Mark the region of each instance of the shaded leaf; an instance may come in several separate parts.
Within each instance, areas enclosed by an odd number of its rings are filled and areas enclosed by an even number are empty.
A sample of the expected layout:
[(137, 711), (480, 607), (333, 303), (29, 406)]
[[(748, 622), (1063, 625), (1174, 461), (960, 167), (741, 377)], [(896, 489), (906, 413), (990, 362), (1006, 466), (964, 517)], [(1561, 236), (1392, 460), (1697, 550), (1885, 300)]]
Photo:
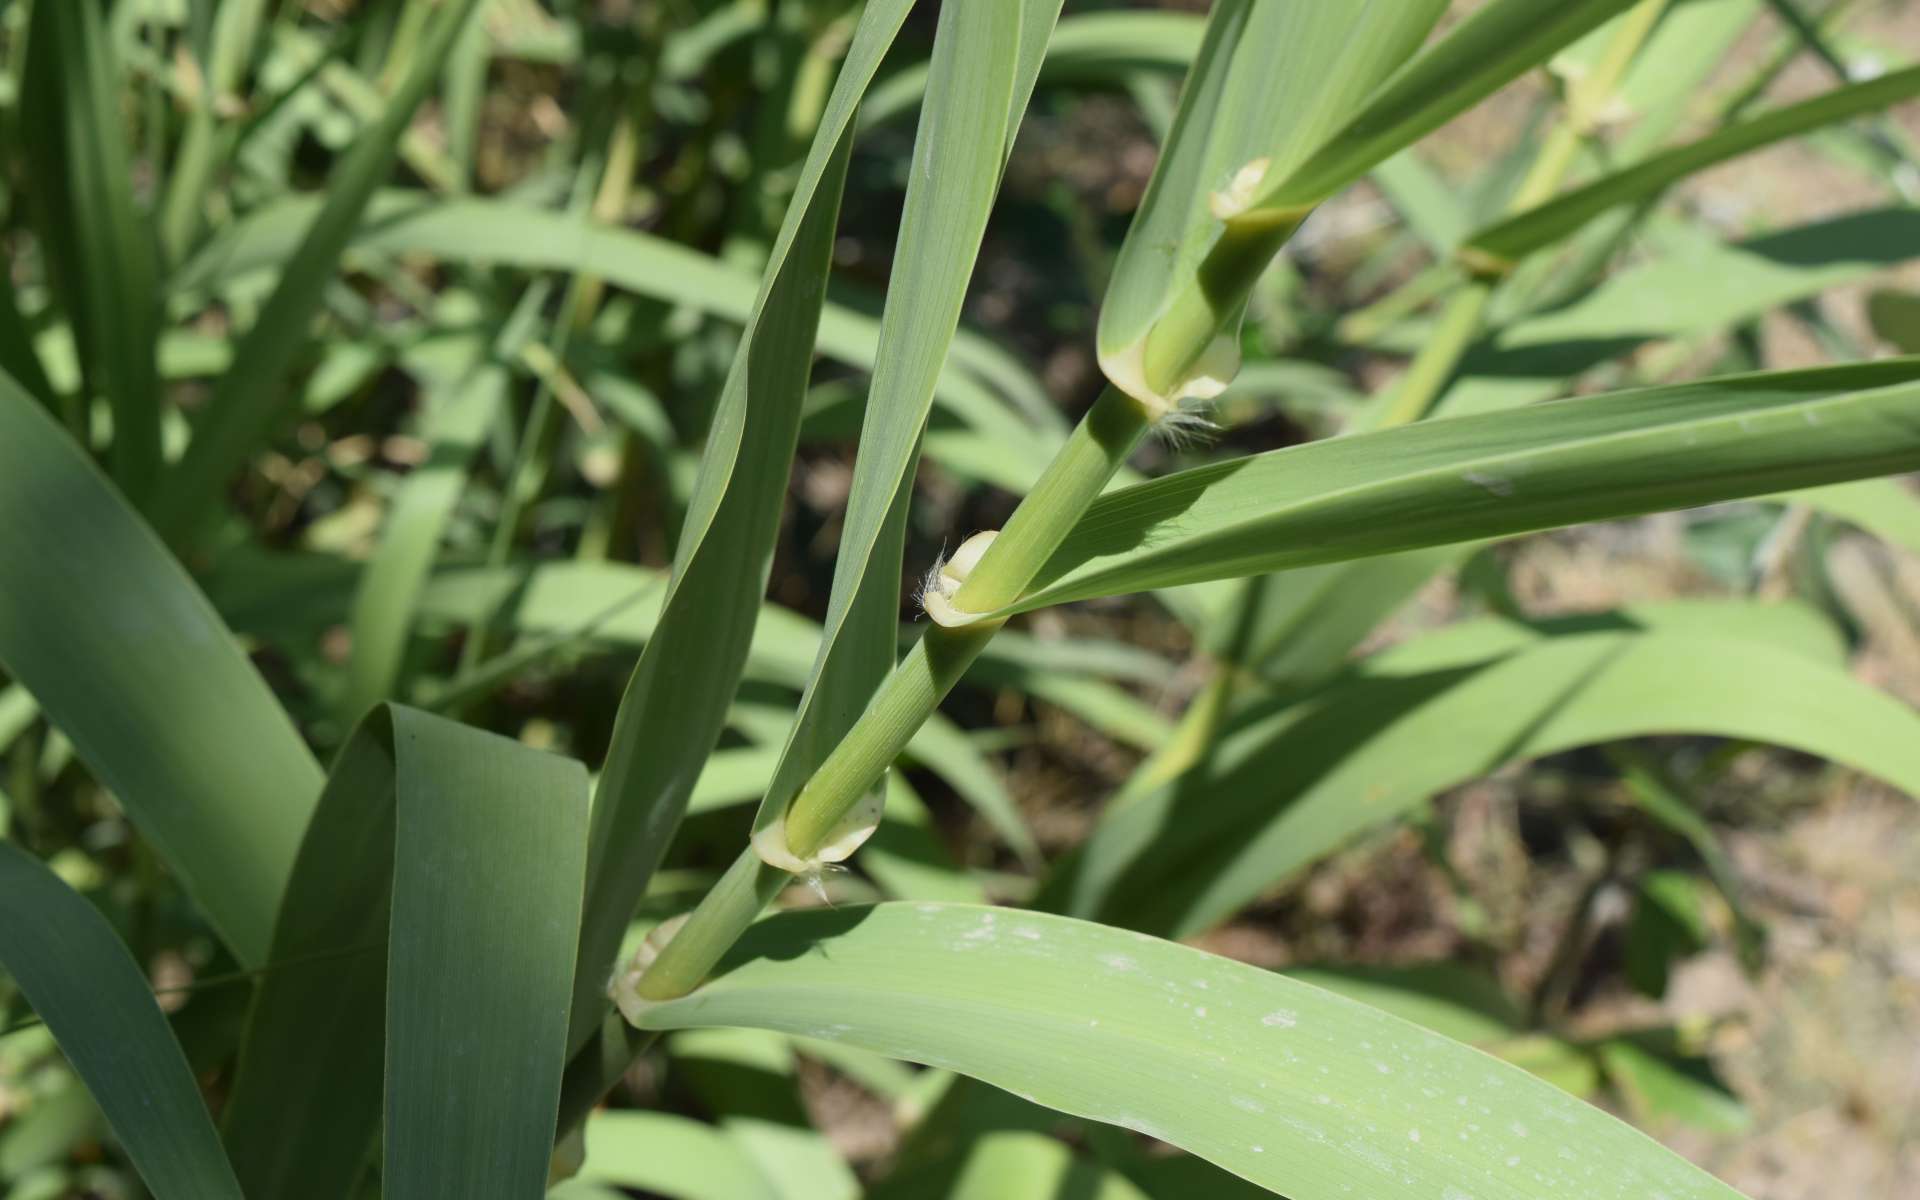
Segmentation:
[(0, 376), (0, 547), (0, 664), (27, 689), (166, 862), (242, 964), (265, 963), (275, 912), (322, 779), (320, 769), (260, 676), (186, 573), (41, 406)]
[(187, 1063), (138, 966), (104, 917), (43, 865), (13, 845), (0, 840), (0, 894), (7, 918), (0, 922), (0, 963), (53, 1033), (65, 1057), (81, 1077), (156, 1200), (238, 1200), (242, 1195)]
[(251, 1195), (332, 1200), (351, 1191), (379, 1130), (385, 1187), (392, 1195), (471, 1198), (537, 1195), (547, 1176), (566, 1049), (567, 1008), (583, 886), (587, 821), (586, 775), (580, 764), (417, 711), (391, 705), (375, 708), (343, 749), (302, 847), (274, 941), (275, 970), (264, 979), (251, 1012), (226, 1116), (226, 1140)]

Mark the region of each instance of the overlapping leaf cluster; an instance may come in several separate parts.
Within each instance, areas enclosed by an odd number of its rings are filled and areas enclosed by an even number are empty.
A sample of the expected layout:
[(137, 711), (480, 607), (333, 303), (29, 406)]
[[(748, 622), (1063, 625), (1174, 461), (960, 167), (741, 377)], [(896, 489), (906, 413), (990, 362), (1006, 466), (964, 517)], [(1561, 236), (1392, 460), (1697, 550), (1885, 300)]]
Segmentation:
[[(1164, 941), (1205, 932), (1361, 833), (1506, 764), (1608, 743), (1648, 819), (1688, 844), (1748, 930), (1733, 872), (1678, 782), (1631, 741), (1678, 732), (1793, 747), (1920, 794), (1920, 717), (1848, 675), (1833, 627), (1804, 608), (1702, 600), (1542, 622), (1487, 585), (1495, 613), (1351, 662), (1352, 649), (1436, 573), (1495, 569), (1483, 544), (1543, 529), (1751, 498), (1918, 546), (1912, 496), (1883, 477), (1920, 469), (1920, 359), (1676, 381), (1627, 351), (1700, 339), (1920, 251), (1920, 227), (1902, 207), (1731, 241), (1668, 217), (1662, 196), (1703, 169), (1789, 138), (1837, 137), (1894, 187), (1912, 170), (1897, 135), (1845, 126), (1920, 93), (1916, 67), (1752, 113), (1767, 77), (1701, 127), (1678, 128), (1675, 101), (1758, 16), (1758, 0), (1489, 0), (1442, 30), (1442, 0), (1217, 0), (1208, 16), (1063, 12), (1060, 0), (637, 4), (619, 28), (563, 4), (406, 1), (327, 25), (252, 0), (180, 5), (29, 0), (5, 12), (19, 57), (10, 141), (21, 257), (0, 313), (0, 750), (53, 730), (129, 821), (149, 885), (165, 873), (184, 903), (163, 917), (26, 848), (52, 831), (0, 844), (0, 961), (102, 1113), (129, 1165), (156, 1196), (593, 1196), (616, 1184), (672, 1195), (858, 1195), (862, 1183), (808, 1125), (792, 1090), (796, 1046), (888, 1098), (922, 1139), (872, 1195), (1198, 1194), (1715, 1197), (1731, 1190), (1570, 1092), (1688, 1096), (1675, 1059), (1625, 1035), (1583, 1042), (1555, 1026), (1554, 980), (1526, 1013), (1464, 976), (1393, 984), (1330, 971), (1295, 980)], [(965, 320), (1010, 155), (1037, 94), (1122, 85), (1161, 128), (1159, 163), (1115, 255), (1090, 345), (1107, 387), (1074, 427), (1020, 359)], [(1399, 208), (1428, 265), (1391, 296), (1322, 324), (1341, 352), (1412, 353), (1408, 372), (1369, 404), (1328, 366), (1274, 360), (1267, 324), (1303, 224), (1366, 176)], [(1080, 846), (1050, 865), (977, 740), (937, 710), (963, 679), (1054, 703), (1147, 756)], [(1271, 390), (1293, 403), (1320, 391), (1352, 433), (1138, 479), (1126, 464), (1148, 432)], [(1199, 692), (1172, 721), (1120, 685), (1162, 681), (1170, 663), (1117, 641), (1043, 641), (1018, 622), (1051, 606), (1151, 591), (1197, 635)], [(1000, 533), (902, 637), (922, 463), (1021, 497)], [(572, 70), (588, 99), (559, 159), (491, 189), (480, 130), (492, 71), (536, 63)], [(614, 714), (558, 754), (546, 719), (499, 735), (458, 719), (517, 681), (608, 646), (638, 653)], [(821, 622), (768, 601), (803, 445), (855, 444)], [(1464, 200), (1410, 150), (1453, 117), (1544, 68), (1546, 134)], [(1007, 843), (1030, 904), (992, 907), (1006, 880), (954, 862), (896, 760), (930, 768)], [(886, 146), (899, 150), (883, 301), (834, 285), (854, 196)], [(287, 456), (349, 403), (368, 413), (396, 374), (422, 403), (380, 453), (414, 468), (388, 480), (334, 437), (314, 476)], [(1644, 878), (1635, 981), (1655, 980), (1698, 929), (1686, 876)], [(715, 1121), (595, 1107), (649, 1048), (671, 1059)], [(881, 903), (765, 917), (769, 905), (864, 844), (855, 861)], [(758, 802), (718, 877), (663, 866), (701, 818)], [(130, 948), (192, 952), (211, 985), (168, 1022)], [(1170, 1142), (1192, 1157), (1158, 1160), (1096, 1131), (1090, 1158), (1053, 1136), (1033, 1105)], [(1670, 253), (1610, 275), (1616, 250), (1653, 224)], [(654, 568), (631, 563), (637, 508), (655, 512)], [(764, 91), (761, 109), (715, 136), (707, 117)], [(1820, 24), (1798, 20), (1784, 46), (1826, 48)], [(320, 187), (298, 186), (315, 144), (330, 164)]]

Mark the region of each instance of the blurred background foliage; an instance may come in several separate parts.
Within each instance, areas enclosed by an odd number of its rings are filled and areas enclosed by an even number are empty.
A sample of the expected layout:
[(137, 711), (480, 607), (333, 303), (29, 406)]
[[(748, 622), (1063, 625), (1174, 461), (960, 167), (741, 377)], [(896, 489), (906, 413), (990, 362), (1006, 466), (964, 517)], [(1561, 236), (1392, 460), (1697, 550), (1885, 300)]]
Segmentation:
[[(319, 300), (289, 377), (247, 380), (287, 417), (204, 482), (219, 515), (162, 525), (312, 744), (330, 755), (368, 703), (390, 695), (597, 765), (635, 652), (652, 625), (714, 401), (858, 6), (850, 0), (492, 0), (446, 56)], [(1513, 1059), (1640, 1122), (1758, 1197), (1894, 1196), (1920, 1174), (1920, 833), (1905, 795), (1849, 767), (1736, 739), (1639, 736), (1437, 779), (1396, 819), (1340, 832), (1214, 913), (1177, 907), (1230, 856), (1200, 843), (1178, 861), (1133, 863), (1092, 911), (1352, 993)], [(1737, 633), (1764, 600), (1753, 636), (1920, 704), (1920, 503), (1901, 482), (1680, 513), (1376, 563), (1361, 604), (1329, 568), (1326, 590), (1193, 588), (1040, 612), (1003, 635), (914, 745), (861, 871), (823, 879), (816, 902), (888, 895), (1068, 902), (1102, 805), (1172, 781), (1228, 813), (1273, 802), (1271, 773), (1210, 769), (1235, 662), (1268, 702), (1350, 685), (1419, 633), (1467, 623), (1523, 640), (1618, 627)], [(112, 348), (156, 323), (161, 457), (177, 457), (314, 212), (419, 61), (434, 4), (413, 0), (118, 0), (101, 27), (127, 86), (99, 94), (104, 118), (125, 128), (128, 190), (148, 239), (92, 261), (156, 306), (83, 314), (63, 273), (102, 249), (63, 245), (62, 191), (42, 185), (63, 136), (24, 49), (34, 2), (0, 2), (0, 221), (14, 305), (0, 359), (87, 439), (103, 416), (80, 397), (133, 369)], [(1723, 164), (1636, 211), (1611, 215), (1505, 287), (1446, 399), (1459, 407), (1920, 350), (1920, 110), (1911, 104)], [(997, 527), (1102, 383), (1092, 351), (1097, 302), (1165, 131), (1205, 5), (1071, 1), (1007, 172), (927, 437), (905, 560), (913, 573), (971, 530)], [(1052, 1115), (991, 1089), (798, 1038), (680, 1033), (639, 1064), (587, 1131), (587, 1176), (641, 1195), (720, 1195), (646, 1147), (692, 1120), (714, 1133), (680, 1168), (741, 1171), (757, 1195), (997, 1195), (982, 1162), (1064, 1182), (1091, 1170), (1088, 1195), (1181, 1194), (1180, 1164), (1125, 1134)], [(1482, 106), (1319, 211), (1258, 288), (1243, 339), (1248, 364), (1199, 443), (1154, 442), (1133, 463), (1142, 475), (1340, 433), (1435, 334), (1436, 263), (1506, 206), (1595, 48), (1582, 47)], [(825, 323), (764, 616), (737, 705), (648, 910), (682, 909), (732, 856), (776, 756), (823, 617), (936, 7), (921, 5), (886, 65), (852, 158)], [(0, 685), (0, 833), (48, 861), (110, 916), (146, 968), (205, 1087), (218, 1098), (247, 988), (180, 889), (22, 688)], [(1679, 0), (1577, 150), (1575, 177), (1920, 56), (1920, 9), (1899, 0)], [(16, 996), (0, 989), (0, 1187), (9, 1198), (140, 1194), (95, 1108)], [(1274, 642), (1259, 654), (1232, 645), (1234, 614), (1255, 611)], [(1727, 658), (1764, 695), (1764, 659)]]

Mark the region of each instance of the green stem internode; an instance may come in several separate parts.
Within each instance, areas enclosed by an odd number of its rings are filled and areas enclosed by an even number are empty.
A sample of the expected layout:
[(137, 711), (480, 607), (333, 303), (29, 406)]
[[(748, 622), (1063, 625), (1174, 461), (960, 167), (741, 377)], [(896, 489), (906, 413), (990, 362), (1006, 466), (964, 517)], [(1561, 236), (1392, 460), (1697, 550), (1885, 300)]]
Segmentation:
[[(1633, 60), (1668, 5), (1669, 0), (1643, 0), (1621, 22), (1597, 64), (1569, 89), (1565, 115), (1548, 135), (1507, 208), (1510, 213), (1525, 212), (1551, 200), (1572, 169), (1579, 151)], [(1473, 278), (1451, 297), (1434, 332), (1423, 345), (1377, 420), (1374, 428), (1386, 428), (1418, 421), (1429, 413), (1480, 331), (1499, 283), (1517, 264), (1491, 261), (1464, 247), (1460, 262)]]
[(642, 999), (653, 1001), (672, 999), (686, 994), (701, 983), (744, 931), (772, 901), (791, 878), (787, 873), (764, 862), (749, 847), (744, 849), (718, 882), (711, 888), (641, 978), (637, 990)]
[(1335, 325), (1335, 334), (1342, 342), (1353, 345), (1366, 345), (1403, 320), (1449, 292), (1461, 281), (1460, 267), (1450, 260), (1432, 264), (1377, 301), (1348, 315)]
[(1219, 336), (1233, 333), (1253, 287), (1279, 251), (1311, 211), (1311, 206), (1281, 213), (1262, 213), (1261, 219), (1230, 222), (1200, 264), (1192, 281), (1187, 284), (1148, 333), (1141, 366), (1146, 383), (1159, 396), (1175, 396), (1189, 383), (1194, 369)]
[(787, 847), (803, 861), (813, 859), (848, 812), (882, 777), (884, 773), (1001, 626), (1002, 621), (986, 621), (958, 628), (930, 627), (883, 682), (859, 720), (798, 793), (789, 808), (785, 828)]
[(1454, 293), (1440, 317), (1437, 327), (1421, 347), (1409, 369), (1397, 383), (1374, 428), (1388, 428), (1420, 420), (1428, 414), (1480, 329), (1497, 285), (1491, 280), (1474, 280)]
[[(962, 626), (931, 625), (884, 681), (857, 722), (797, 794), (787, 810), (783, 833), (790, 854), (810, 862), (847, 814), (869, 792), (1004, 623), (1004, 618), (988, 618)], [(1016, 601), (1152, 424), (1145, 407), (1115, 388), (1105, 390), (954, 596), (967, 611), (994, 612)], [(751, 847), (741, 854), (644, 972), (635, 988), (643, 1000), (671, 999), (694, 989), (793, 876), (761, 859)]]
[(993, 613), (1017, 602), (1074, 525), (1137, 446), (1152, 420), (1137, 401), (1109, 385), (1070, 435), (1049, 466), (952, 598), (954, 608), (967, 613)]

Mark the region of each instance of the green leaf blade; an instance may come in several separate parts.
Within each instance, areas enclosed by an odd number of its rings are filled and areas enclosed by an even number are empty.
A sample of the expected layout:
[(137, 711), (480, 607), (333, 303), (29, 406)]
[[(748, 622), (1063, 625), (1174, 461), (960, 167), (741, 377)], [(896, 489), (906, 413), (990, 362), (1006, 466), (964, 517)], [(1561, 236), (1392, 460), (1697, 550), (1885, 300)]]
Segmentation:
[(1745, 376), (1557, 402), (1512, 412), (1447, 420), (1313, 444), (1200, 468), (1109, 494), (1089, 511), (1015, 612), (1083, 598), (1200, 582), (1771, 493), (1784, 486), (1810, 486), (1920, 469), (1920, 360), (1900, 359), (1845, 367)]
[(392, 1193), (426, 1197), (515, 1197), (536, 1194), (546, 1181), (564, 1064), (575, 942), (585, 882), (587, 779), (580, 764), (401, 706), (381, 706), (363, 722), (342, 752), (300, 854), (274, 944), (275, 970), (263, 981), (249, 1019), (226, 1119), (226, 1139), (249, 1194), (300, 1200), (330, 1200), (351, 1190), (384, 1117), (384, 1183)]
[(1512, 264), (1568, 236), (1607, 211), (1655, 195), (1688, 176), (1728, 160), (1843, 120), (1875, 112), (1920, 93), (1920, 66), (1848, 86), (1719, 131), (1704, 138), (1603, 177), (1576, 190), (1475, 233), (1466, 240), (1461, 251), (1471, 265)]
[[(1222, 0), (1212, 8), (1168, 138), (1116, 262), (1099, 315), (1098, 348), (1105, 373), (1124, 387), (1148, 339), (1197, 287), (1212, 291), (1211, 283), (1196, 282), (1209, 255), (1231, 239), (1217, 206), (1244, 169), (1269, 179), (1283, 178), (1335, 131), (1342, 117), (1417, 49), (1446, 7), (1435, 0), (1368, 0), (1336, 6), (1298, 0)], [(1213, 298), (1203, 306), (1209, 325), (1237, 323), (1245, 291)], [(1247, 250), (1248, 270), (1262, 270), (1278, 243)], [(1209, 328), (1194, 332), (1201, 345), (1227, 328)]]
[(37, 117), (20, 123), (34, 182), (25, 196), (35, 209), (50, 280), (72, 324), (88, 391), (108, 401), (114, 420), (112, 467), (117, 483), (138, 506), (147, 501), (160, 473), (160, 391), (156, 353), (160, 321), (154, 245), (133, 197), (132, 159), (119, 104), (122, 81), (99, 4), (39, 4), (32, 9), (22, 90)]
[(580, 764), (421, 713), (395, 707), (392, 718), (398, 765), (393, 912), (388, 974), (384, 1187), (394, 1195), (455, 1199), (532, 1195), (546, 1181), (566, 1050), (575, 933), (579, 927), (586, 855), (586, 774)]
[(429, 391), (430, 410), (421, 433), (428, 446), (428, 459), (401, 483), (382, 530), (381, 540), (361, 580), (351, 611), (352, 651), (342, 712), (352, 721), (395, 690), (420, 593), (430, 575), (442, 534), (466, 483), (470, 463), (507, 398), (508, 378), (505, 368), (489, 362), (453, 372)]
[(1371, 95), (1362, 111), (1335, 134), (1312, 157), (1288, 173), (1271, 177), (1274, 183), (1255, 204), (1256, 208), (1290, 209), (1319, 203), (1342, 187), (1626, 9), (1639, 0), (1494, 0), (1477, 10), (1438, 43), (1416, 57)]
[(958, 905), (887, 904), (868, 909), (775, 917), (756, 926), (720, 974), (688, 997), (650, 1007), (643, 1018), (651, 1028), (746, 1025), (841, 1041), (974, 1076), (1063, 1112), (1146, 1132), (1297, 1200), (1326, 1200), (1356, 1194), (1393, 1200), (1459, 1195), (1484, 1200), (1646, 1200), (1726, 1200), (1738, 1194), (1631, 1128), (1513, 1067), (1374, 1010), (1277, 975), (1152, 938), (1059, 917)]
[(573, 1008), (573, 1046), (580, 1049), (599, 1026), (607, 1004), (603, 985), (636, 905), (681, 821), (702, 764), (718, 739), (753, 640), (784, 500), (821, 313), (841, 194), (860, 99), (907, 15), (911, 0), (889, 0), (866, 8), (798, 184), (721, 397), (684, 527), (669, 590), (622, 702), (598, 789)]
[[(1920, 719), (1902, 703), (1852, 679), (1841, 665), (1773, 644), (1777, 620), (1758, 622), (1759, 637), (1731, 637), (1702, 627), (1726, 606), (1704, 605), (1694, 620), (1647, 632), (1567, 632), (1494, 655), (1435, 655), (1446, 644), (1470, 651), (1475, 627), (1461, 627), (1396, 648), (1300, 706), (1250, 720), (1234, 736), (1209, 785), (1177, 795), (1168, 790), (1112, 814), (1088, 850), (1100, 870), (1084, 880), (1076, 911), (1183, 937), (1204, 930), (1371, 827), (1396, 819), (1427, 798), (1512, 763), (1585, 746), (1656, 734), (1710, 735), (1785, 746), (1862, 770), (1920, 795)], [(1636, 617), (1628, 612), (1616, 616), (1629, 630)]]
[[(591, 274), (626, 290), (745, 324), (754, 312), (759, 284), (752, 274), (692, 248), (646, 232), (609, 225), (507, 199), (474, 198), (440, 201), (410, 189), (393, 189), (376, 195), (351, 243), (356, 250), (381, 255), (426, 254), (446, 261)], [(976, 332), (959, 331), (941, 375), (938, 396), (951, 410), (979, 429), (1032, 431), (1034, 425), (1058, 416), (1045, 409), (1045, 393), (1015, 361)], [(320, 206), (308, 197), (272, 202), (229, 228), (174, 277), (175, 291), (192, 294), (274, 266), (289, 253)], [(821, 311), (817, 340), (818, 353), (863, 370), (872, 370), (878, 358), (879, 321), (848, 306), (830, 302)], [(1042, 423), (1041, 435), (1058, 440), (1055, 431)], [(1016, 415), (1000, 393), (1020, 407)]]
[(103, 916), (44, 866), (13, 845), (0, 840), (0, 895), (6, 898), (6, 919), (0, 922), (0, 967), (13, 977), (99, 1105), (156, 1200), (238, 1200), (242, 1195), (186, 1060), (137, 965)]
[(307, 340), (311, 323), (341, 257), (374, 194), (393, 166), (401, 140), (463, 28), (480, 5), (478, 0), (453, 0), (436, 13), (407, 74), (382, 111), (333, 172), (328, 191), (255, 324), (240, 339), (233, 362), (215, 386), (185, 456), (164, 479), (153, 510), (156, 524), (172, 544), (189, 544), (203, 532), (221, 488), (283, 416), (294, 394), (284, 380), (295, 353)]
[(1060, 9), (1060, 0), (1023, 0), (1017, 4), (943, 8), (913, 158), (871, 385), (836, 563), (823, 639), (779, 767), (754, 817), (754, 834), (782, 845), (788, 804), (854, 724), (896, 660), (902, 558), (912, 483), (941, 368), (949, 353), (1007, 153), (1042, 62), (1040, 51)]
[(275, 911), (323, 777), (318, 766), (269, 689), (184, 570), (37, 402), (0, 377), (0, 560), (0, 664), (30, 691), (156, 848), (241, 962), (253, 967), (265, 963)]

